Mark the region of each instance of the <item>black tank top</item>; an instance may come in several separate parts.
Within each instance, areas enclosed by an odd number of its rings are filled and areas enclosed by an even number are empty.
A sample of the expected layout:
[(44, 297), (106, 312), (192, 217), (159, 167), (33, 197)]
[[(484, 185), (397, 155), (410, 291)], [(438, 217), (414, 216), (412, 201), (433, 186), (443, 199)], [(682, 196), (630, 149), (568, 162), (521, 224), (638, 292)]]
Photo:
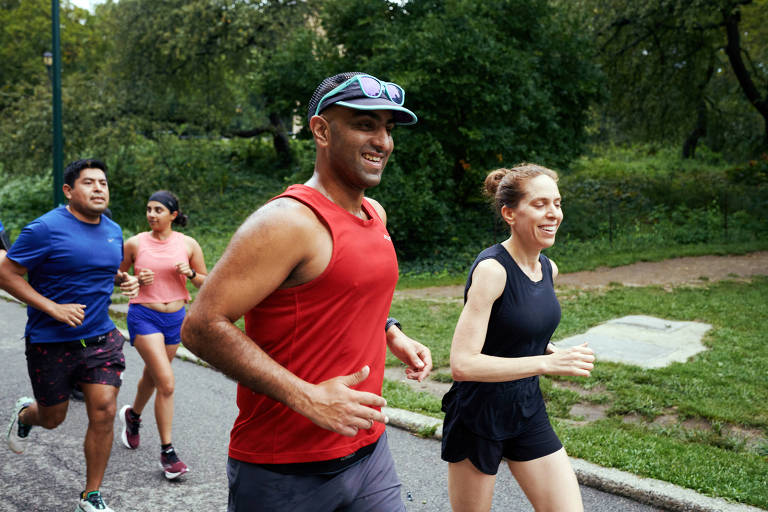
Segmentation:
[[(502, 294), (493, 304), (482, 354), (500, 357), (519, 357), (543, 355), (561, 317), (561, 308), (554, 292), (551, 262), (542, 254), (539, 258), (542, 269), (542, 279), (535, 283), (523, 272), (505, 248), (499, 243), (480, 253), (471, 267), (465, 288), (465, 302), (472, 283), (472, 274), (479, 263), (487, 259), (496, 259), (506, 270), (506, 285)], [(524, 425), (526, 419), (532, 417), (544, 404), (539, 387), (538, 376), (498, 383), (455, 382), (443, 401), (443, 409), (446, 413), (445, 423), (449, 428), (452, 422), (459, 419), (471, 430), (477, 434), (490, 439), (503, 439), (515, 436)]]

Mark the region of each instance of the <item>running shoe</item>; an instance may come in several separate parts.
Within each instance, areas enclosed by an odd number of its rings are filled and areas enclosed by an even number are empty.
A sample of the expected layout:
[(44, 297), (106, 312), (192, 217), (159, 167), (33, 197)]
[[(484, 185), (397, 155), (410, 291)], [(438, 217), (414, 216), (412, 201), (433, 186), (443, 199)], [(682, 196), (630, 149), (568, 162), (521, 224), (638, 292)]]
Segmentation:
[(8, 426), (6, 434), (6, 439), (9, 446), (12, 451), (18, 454), (23, 453), (26, 447), (29, 433), (32, 427), (28, 425), (24, 425), (19, 422), (19, 415), (22, 410), (32, 405), (34, 399), (27, 397), (21, 397), (16, 402)]
[(137, 417), (134, 420), (133, 409), (128, 405), (126, 405), (121, 408), (119, 416), (123, 424), (121, 439), (124, 445), (125, 446), (130, 449), (135, 449), (139, 446), (140, 442), (139, 430), (141, 426), (141, 419)]
[(161, 468), (163, 469), (166, 479), (171, 480), (176, 478), (188, 472), (188, 468), (178, 457), (173, 447), (171, 445), (168, 449), (161, 451)]
[(114, 512), (114, 510), (106, 505), (99, 491), (93, 491), (88, 493), (85, 497), (81, 494), (78, 506), (75, 510), (75, 512), (94, 512), (98, 511), (107, 512)]

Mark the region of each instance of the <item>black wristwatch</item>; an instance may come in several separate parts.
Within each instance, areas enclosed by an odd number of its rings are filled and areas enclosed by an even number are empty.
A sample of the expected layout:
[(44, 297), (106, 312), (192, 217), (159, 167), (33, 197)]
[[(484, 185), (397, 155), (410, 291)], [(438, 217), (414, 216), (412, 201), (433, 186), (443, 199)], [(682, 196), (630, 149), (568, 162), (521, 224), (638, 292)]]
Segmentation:
[(190, 269), (192, 270), (192, 274), (191, 276), (187, 276), (189, 280), (190, 279), (191, 280), (195, 278), (197, 274), (195, 270), (194, 269)]
[(385, 327), (385, 331), (386, 333), (389, 329), (389, 328), (395, 325), (402, 331), (402, 327), (400, 323), (397, 319), (393, 317), (389, 317), (386, 322)]

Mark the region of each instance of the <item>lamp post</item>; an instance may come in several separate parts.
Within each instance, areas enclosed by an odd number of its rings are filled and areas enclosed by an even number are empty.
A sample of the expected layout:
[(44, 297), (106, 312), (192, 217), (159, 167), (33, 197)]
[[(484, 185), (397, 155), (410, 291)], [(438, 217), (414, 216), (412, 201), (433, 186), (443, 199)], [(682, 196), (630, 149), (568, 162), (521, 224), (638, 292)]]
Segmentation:
[(53, 52), (45, 52), (42, 58), (48, 71), (52, 86), (53, 128), (53, 143), (52, 147), (53, 159), (53, 196), (54, 208), (64, 203), (63, 187), (63, 139), (61, 85), (61, 62), (59, 0), (52, 0), (52, 46)]
[(53, 55), (51, 52), (47, 51), (43, 53), (43, 62), (46, 68), (49, 78), (52, 84), (52, 75)]

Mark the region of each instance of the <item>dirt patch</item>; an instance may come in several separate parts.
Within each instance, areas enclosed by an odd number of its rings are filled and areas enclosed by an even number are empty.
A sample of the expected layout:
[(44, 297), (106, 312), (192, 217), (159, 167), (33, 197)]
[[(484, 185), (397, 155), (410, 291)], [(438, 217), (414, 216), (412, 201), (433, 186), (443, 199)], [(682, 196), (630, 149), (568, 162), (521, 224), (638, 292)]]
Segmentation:
[(708, 432), (712, 432), (712, 426), (708, 420), (701, 418), (689, 418), (680, 423), (683, 427), (689, 430), (698, 430)]
[(708, 256), (676, 258), (657, 262), (641, 262), (614, 268), (602, 267), (595, 270), (561, 274), (557, 280), (557, 286), (569, 286), (581, 288), (599, 288), (615, 283), (620, 283), (626, 286), (672, 285), (695, 284), (737, 278), (750, 278), (756, 275), (768, 275), (768, 250), (741, 255), (729, 256)]
[[(558, 277), (556, 283), (557, 288), (573, 288), (594, 289), (619, 284), (627, 286), (649, 286), (654, 285), (669, 286), (692, 285), (713, 282), (726, 279), (749, 278), (758, 275), (768, 275), (768, 250), (741, 255), (684, 257), (655, 262), (641, 262), (619, 267), (602, 267), (592, 271), (585, 271), (563, 274)], [(446, 286), (399, 290), (395, 292), (395, 297), (431, 299), (444, 301), (449, 300), (463, 300), (464, 285)]]
[(675, 426), (678, 422), (678, 416), (671, 414), (663, 414), (656, 417), (653, 421), (653, 423), (662, 426)]
[(727, 425), (724, 429), (724, 434), (740, 439), (744, 442), (748, 450), (755, 451), (761, 446), (768, 444), (768, 438), (764, 432), (761, 429), (744, 427), (739, 425)]
[(604, 418), (607, 416), (606, 412), (609, 407), (609, 405), (584, 403), (578, 403), (573, 405), (569, 411), (570, 416), (577, 418), (581, 418), (584, 423), (596, 421)]

